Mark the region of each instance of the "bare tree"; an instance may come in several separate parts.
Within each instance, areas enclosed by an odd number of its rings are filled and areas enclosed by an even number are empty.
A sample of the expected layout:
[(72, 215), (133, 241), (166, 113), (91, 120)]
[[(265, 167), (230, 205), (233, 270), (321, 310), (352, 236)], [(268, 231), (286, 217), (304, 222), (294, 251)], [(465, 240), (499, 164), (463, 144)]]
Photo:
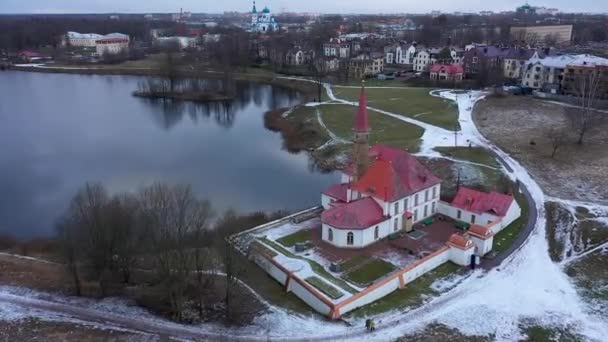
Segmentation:
[(568, 134), (565, 129), (557, 128), (551, 128), (546, 134), (551, 144), (552, 149), (551, 158), (553, 158), (557, 155), (558, 149), (562, 147), (566, 143)]
[(193, 233), (204, 229), (208, 223), (209, 215), (209, 203), (201, 202), (195, 198), (189, 186), (170, 186), (162, 184), (155, 184), (140, 191), (139, 196), (139, 205), (141, 216), (141, 222), (147, 230), (147, 235), (151, 242), (152, 251), (155, 261), (155, 271), (160, 282), (165, 290), (176, 320), (183, 321), (187, 287), (194, 267), (194, 254), (191, 250)]
[(594, 70), (576, 75), (574, 79), (574, 91), (580, 110), (572, 109), (568, 111), (569, 117), (578, 135), (577, 143), (582, 146), (586, 132), (600, 121), (608, 119), (608, 115), (598, 111), (595, 108), (602, 94), (603, 88), (607, 81), (602, 78), (604, 77), (598, 70)]
[(68, 271), (71, 275), (76, 296), (82, 296), (81, 279), (78, 267), (78, 262), (79, 256), (78, 251), (82, 249), (78, 246), (78, 240), (76, 234), (76, 226), (72, 218), (66, 216), (57, 223), (56, 228), (59, 243), (61, 247), (61, 252), (64, 258)]

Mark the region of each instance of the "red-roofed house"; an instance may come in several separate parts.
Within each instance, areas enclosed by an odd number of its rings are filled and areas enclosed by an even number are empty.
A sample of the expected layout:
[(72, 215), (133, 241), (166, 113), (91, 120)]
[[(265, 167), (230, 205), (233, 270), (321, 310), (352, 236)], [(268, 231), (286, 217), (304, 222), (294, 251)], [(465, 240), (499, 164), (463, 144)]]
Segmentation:
[(464, 78), (464, 70), (461, 64), (433, 64), (430, 68), (430, 79), (433, 80), (462, 81)]
[[(343, 174), (341, 184), (333, 185), (322, 193), (322, 205), (326, 210), (322, 215), (322, 239), (334, 245), (340, 247), (361, 248), (402, 229), (410, 231), (414, 223), (434, 215), (437, 211), (441, 181), (411, 155), (407, 151), (381, 145), (377, 145), (369, 149), (369, 166), (364, 169), (359, 178), (355, 174), (356, 166), (348, 167)], [(354, 135), (369, 134), (369, 123), (365, 103), (366, 99), (363, 87), (354, 125)]]
[(492, 232), (495, 234), (518, 218), (521, 214), (521, 209), (515, 200), (512, 195), (505, 194), (494, 192), (487, 193), (461, 186), (451, 204), (440, 203), (440, 212), (446, 215), (471, 224), (486, 225), (491, 225)]

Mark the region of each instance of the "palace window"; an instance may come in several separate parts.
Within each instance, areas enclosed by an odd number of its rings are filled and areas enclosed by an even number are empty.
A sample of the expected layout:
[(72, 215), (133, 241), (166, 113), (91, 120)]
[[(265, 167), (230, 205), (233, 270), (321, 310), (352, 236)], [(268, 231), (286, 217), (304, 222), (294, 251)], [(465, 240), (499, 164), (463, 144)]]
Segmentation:
[(475, 215), (471, 215), (471, 223), (474, 224), (476, 219)]
[(428, 215), (428, 205), (425, 205), (424, 208), (424, 216), (422, 217), (427, 217)]
[(329, 241), (333, 241), (333, 231), (332, 229), (328, 229), (328, 239)]
[(435, 213), (436, 209), (436, 202), (432, 202), (432, 213)]
[(433, 187), (432, 192), (432, 197), (435, 198), (436, 198), (437, 187)]
[(404, 201), (404, 210), (407, 210), (408, 206), (408, 201), (407, 197)]
[(378, 239), (379, 237), (379, 228), (377, 225), (374, 230), (374, 239)]
[(396, 202), (394, 205), (394, 214), (396, 215), (399, 211), (399, 202)]
[(460, 219), (461, 219), (462, 214), (460, 210), (458, 210), (457, 213), (457, 218)]
[(418, 196), (420, 195), (416, 194), (414, 199), (415, 205), (416, 207), (418, 204)]
[(347, 235), (347, 245), (353, 245), (354, 243), (354, 236), (353, 232), (349, 232)]
[(429, 200), (429, 191), (428, 188), (425, 192), (425, 202)]
[(399, 222), (398, 218), (395, 218), (394, 223), (394, 231), (397, 231), (398, 229), (398, 220)]
[(418, 219), (418, 212), (417, 208), (414, 212), (414, 221), (417, 221)]

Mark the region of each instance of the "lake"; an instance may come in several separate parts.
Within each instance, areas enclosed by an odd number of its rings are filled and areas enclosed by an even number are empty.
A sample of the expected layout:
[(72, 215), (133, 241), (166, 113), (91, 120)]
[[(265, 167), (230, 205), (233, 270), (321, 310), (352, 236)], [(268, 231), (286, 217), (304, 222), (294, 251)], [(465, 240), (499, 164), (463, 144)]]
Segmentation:
[(240, 84), (237, 88), (237, 98), (226, 105), (205, 105), (190, 103), (173, 104), (136, 98), (131, 95), (141, 81), (142, 77), (54, 74), (8, 71), (0, 73), (0, 226), (0, 234), (8, 233), (23, 237), (52, 234), (54, 221), (63, 213), (75, 191), (87, 181), (102, 182), (110, 192), (133, 191), (157, 181), (172, 183), (190, 184), (198, 197), (210, 199), (217, 212), (231, 208), (240, 212), (302, 209), (320, 203), (320, 191), (339, 179), (337, 174), (314, 171), (306, 154), (292, 154), (283, 149), (281, 136), (264, 128), (263, 115), (267, 110), (297, 104), (302, 99), (298, 92), (263, 84)]

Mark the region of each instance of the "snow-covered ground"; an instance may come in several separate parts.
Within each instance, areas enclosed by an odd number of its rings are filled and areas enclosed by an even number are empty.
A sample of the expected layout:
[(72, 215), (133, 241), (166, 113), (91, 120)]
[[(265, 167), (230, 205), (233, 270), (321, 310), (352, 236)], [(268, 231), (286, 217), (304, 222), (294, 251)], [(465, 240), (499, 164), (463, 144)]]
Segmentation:
[[(457, 93), (438, 91), (431, 94), (456, 101), (458, 105), (461, 130), (457, 139), (463, 146), (469, 142), (492, 150), (503, 159), (511, 171), (506, 171), (510, 177), (521, 182), (530, 192), (539, 215), (534, 230), (526, 242), (497, 268), (490, 271), (477, 270), (464, 279), (455, 280), (459, 284), (454, 287), (449, 284), (432, 284), (439, 288), (453, 288), (423, 306), (405, 313), (394, 312), (383, 315), (377, 321), (377, 332), (365, 335), (367, 340), (386, 341), (403, 335), (433, 322), (440, 322), (468, 334), (484, 335), (494, 334), (499, 341), (511, 341), (520, 338), (519, 322), (524, 319), (532, 319), (544, 325), (561, 327), (567, 325), (576, 327), (577, 332), (594, 341), (603, 341), (608, 334), (608, 322), (606, 317), (596, 316), (579, 296), (574, 286), (561, 267), (549, 259), (545, 223), (545, 194), (523, 166), (482, 136), (472, 120), (471, 113), (474, 103), (485, 95), (481, 92)], [(267, 313), (257, 318), (252, 326), (236, 329), (228, 329), (214, 324), (186, 327), (143, 315), (138, 308), (131, 316), (130, 311), (122, 312), (126, 304), (113, 302), (96, 306), (87, 310), (104, 313), (109, 309), (132, 320), (144, 319), (164, 328), (169, 332), (191, 334), (195, 332), (217, 336), (237, 336), (245, 340), (263, 340), (269, 337), (279, 340), (288, 340), (294, 338), (310, 340), (360, 340), (364, 331), (363, 322), (354, 321), (355, 327), (327, 321), (317, 316), (302, 316), (271, 306)], [(439, 146), (453, 146), (454, 133), (407, 117), (369, 107), (378, 112), (422, 127), (426, 130), (422, 138), (421, 153), (431, 156), (438, 154), (432, 148)], [(6, 288), (0, 288), (0, 319), (16, 319), (28, 316), (44, 318), (50, 316), (48, 312), (33, 310), (6, 300), (12, 296), (41, 301), (29, 293), (15, 294)], [(353, 105), (355, 104), (335, 97), (329, 85), (324, 85), (328, 95), (333, 101)], [(68, 303), (77, 306), (81, 303)]]

